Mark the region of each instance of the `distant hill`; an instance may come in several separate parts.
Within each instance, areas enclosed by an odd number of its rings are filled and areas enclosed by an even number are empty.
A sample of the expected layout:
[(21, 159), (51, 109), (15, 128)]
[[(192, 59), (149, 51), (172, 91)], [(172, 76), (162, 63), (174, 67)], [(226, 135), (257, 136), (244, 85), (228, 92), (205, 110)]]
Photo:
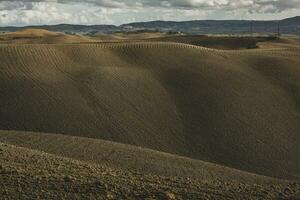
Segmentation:
[(0, 44), (13, 44), (11, 43), (20, 44), (31, 44), (35, 43), (44, 44), (67, 43), (75, 43), (88, 42), (92, 41), (85, 37), (81, 37), (80, 35), (69, 35), (59, 32), (54, 32), (46, 30), (40, 29), (23, 29), (18, 31), (5, 33), (0, 35)]
[(175, 31), (184, 32), (192, 34), (243, 34), (251, 32), (251, 26), (254, 33), (269, 33), (269, 34), (278, 32), (278, 23), (280, 26), (280, 32), (284, 34), (300, 34), (300, 17), (295, 17), (277, 21), (260, 21), (238, 20), (205, 20), (185, 21), (181, 22), (167, 21), (160, 21), (144, 22), (132, 23), (121, 26), (124, 27), (130, 27), (134, 29), (155, 29), (169, 31)]
[(25, 28), (34, 29), (42, 29), (50, 31), (58, 32), (75, 33), (84, 33), (101, 32), (105, 33), (119, 31), (119, 29), (117, 26), (111, 25), (82, 25), (64, 24), (60, 24), (56, 25), (46, 25), (36, 26), (16, 27), (11, 26), (9, 27), (0, 27), (0, 32), (14, 32)]
[(32, 28), (45, 29), (50, 31), (54, 31), (70, 33), (87, 33), (91, 34), (98, 33), (111, 33), (123, 31), (151, 30), (154, 30), (168, 32), (166, 31), (184, 32), (188, 34), (247, 34), (251, 32), (251, 24), (254, 33), (261, 33), (272, 34), (278, 32), (278, 23), (280, 26), (280, 32), (283, 34), (300, 34), (300, 16), (296, 16), (298, 17), (289, 18), (278, 21), (277, 20), (265, 21), (236, 20), (204, 20), (184, 21), (180, 22), (170, 21), (162, 21), (140, 22), (125, 24), (119, 26), (109, 25), (74, 25), (70, 24), (48, 25), (37, 26), (21, 27), (0, 27), (0, 32), (7, 32), (16, 31), (25, 28)]
[(281, 23), (285, 25), (292, 25), (290, 24), (298, 25), (299, 27), (300, 23), (300, 16), (296, 16), (296, 17), (289, 18), (281, 20)]
[(278, 21), (274, 20), (270, 21), (261, 21), (239, 20), (204, 20), (184, 21), (180, 22), (170, 21), (162, 21), (140, 22), (125, 24), (119, 26), (109, 25), (74, 25), (70, 24), (48, 25), (35, 26), (21, 27), (0, 27), (0, 32), (8, 32), (17, 31), (24, 28), (32, 28), (43, 29), (51, 31), (63, 32), (68, 33), (86, 33), (90, 34), (101, 33), (111, 33), (123, 31), (151, 30), (155, 30), (167, 32), (167, 31), (184, 32), (188, 34), (246, 34), (251, 32), (251, 23), (252, 25), (254, 33), (261, 33), (272, 34), (278, 32), (278, 23), (280, 26), (280, 32), (283, 34), (300, 34), (300, 16), (296, 16), (298, 17), (289, 18)]

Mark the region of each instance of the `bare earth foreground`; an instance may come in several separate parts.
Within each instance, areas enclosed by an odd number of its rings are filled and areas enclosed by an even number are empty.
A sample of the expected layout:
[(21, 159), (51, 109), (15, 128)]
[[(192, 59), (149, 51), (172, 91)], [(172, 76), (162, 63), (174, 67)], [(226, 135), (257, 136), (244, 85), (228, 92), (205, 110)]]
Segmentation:
[(300, 39), (296, 37), (270, 38), (225, 37), (146, 35), (140, 36), (106, 36), (96, 37), (72, 36), (40, 30), (26, 30), (18, 32), (0, 35), (0, 199), (213, 199), (300, 199)]

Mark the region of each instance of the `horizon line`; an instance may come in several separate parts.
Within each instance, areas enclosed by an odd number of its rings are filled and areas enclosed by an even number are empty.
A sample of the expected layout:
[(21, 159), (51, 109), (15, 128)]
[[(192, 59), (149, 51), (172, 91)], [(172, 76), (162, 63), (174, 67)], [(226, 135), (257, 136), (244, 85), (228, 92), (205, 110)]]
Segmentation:
[(67, 23), (49, 24), (41, 24), (23, 25), (16, 25), (0, 26), (0, 28), (6, 28), (10, 27), (15, 28), (29, 27), (46, 26), (55, 26), (64, 25), (83, 26), (112, 26), (119, 27), (125, 25), (133, 24), (138, 23), (142, 23), (161, 22), (172, 22), (179, 23), (184, 22), (203, 21), (246, 21), (269, 22), (273, 22), (280, 21), (293, 18), (300, 17), (300, 15), (295, 15), (297, 16), (290, 17), (274, 20), (263, 20), (257, 19), (259, 20), (243, 19), (203, 19), (185, 20), (173, 20), (175, 21), (169, 20), (158, 20), (140, 21), (124, 23), (119, 25), (109, 24), (77, 24)]

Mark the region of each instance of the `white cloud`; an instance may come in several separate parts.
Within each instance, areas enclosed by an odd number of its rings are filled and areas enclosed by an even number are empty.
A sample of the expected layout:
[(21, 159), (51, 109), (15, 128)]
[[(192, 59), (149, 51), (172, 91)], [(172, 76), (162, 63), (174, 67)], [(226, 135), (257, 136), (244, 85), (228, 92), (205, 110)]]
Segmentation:
[(257, 18), (259, 19), (288, 17), (300, 12), (300, 0), (139, 0), (135, 1), (129, 0), (18, 0), (8, 1), (0, 0), (0, 26), (13, 25), (46, 24), (71, 23), (80, 24), (118, 24), (135, 21), (145, 21), (162, 19), (163, 20), (172, 20), (209, 19), (224, 19)]

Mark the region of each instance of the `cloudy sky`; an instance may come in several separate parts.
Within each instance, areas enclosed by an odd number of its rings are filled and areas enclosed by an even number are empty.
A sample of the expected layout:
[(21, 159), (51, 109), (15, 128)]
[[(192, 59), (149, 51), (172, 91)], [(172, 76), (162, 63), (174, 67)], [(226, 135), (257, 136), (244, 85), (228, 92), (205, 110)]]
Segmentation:
[(43, 24), (58, 24), (62, 23), (83, 24), (114, 24), (118, 25), (124, 23), (139, 21), (166, 20), (177, 20), (175, 21), (198, 19), (259, 19), (263, 20), (274, 19), (280, 19), (293, 16), (300, 15), (300, 0), (135, 0), (137, 1), (129, 0), (8, 0), (0, 0), (0, 26), (6, 26), (10, 25), (17, 26)]

